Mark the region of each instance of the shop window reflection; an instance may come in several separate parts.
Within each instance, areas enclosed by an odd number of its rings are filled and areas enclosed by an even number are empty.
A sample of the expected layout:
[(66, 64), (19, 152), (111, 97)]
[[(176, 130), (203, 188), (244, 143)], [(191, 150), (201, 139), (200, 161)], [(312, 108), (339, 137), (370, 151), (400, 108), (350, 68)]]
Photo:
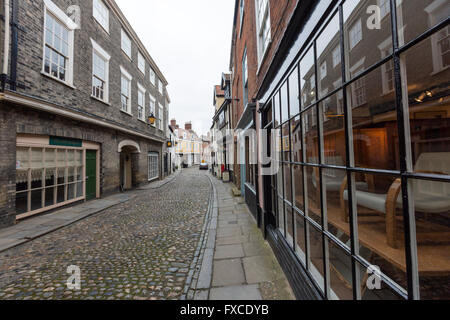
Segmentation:
[(330, 285), (330, 299), (335, 300), (353, 300), (352, 279), (352, 269), (351, 258), (346, 252), (331, 241), (329, 241), (329, 263)]
[[(449, 254), (450, 250), (450, 182), (429, 181), (416, 179), (412, 179), (410, 182), (412, 193), (416, 226), (417, 246), (420, 292), (421, 299), (450, 299), (450, 258)], [(447, 161), (447, 172), (450, 176), (450, 165)]]
[[(353, 173), (352, 176), (355, 183), (355, 191), (353, 195), (357, 210), (357, 216), (359, 255), (369, 263), (380, 267), (381, 271), (392, 279), (402, 287), (406, 289), (406, 275), (405, 234), (403, 218), (401, 190), (401, 185), (399, 177), (389, 175)], [(345, 187), (345, 181), (341, 192), (341, 221), (348, 221), (347, 209), (348, 203), (348, 192)]]
[[(394, 92), (387, 94), (383, 94), (382, 74), (385, 69), (382, 65), (354, 82), (347, 88), (347, 96), (352, 117), (354, 158), (356, 167), (391, 170), (399, 170), (399, 152), (398, 139), (397, 116), (395, 105), (395, 97)], [(361, 97), (361, 83), (356, 83), (364, 81), (364, 98)]]
[(446, 164), (450, 163), (450, 86), (449, 82), (450, 76), (450, 68), (443, 69), (439, 72), (435, 73), (433, 62), (435, 53), (437, 49), (433, 44), (434, 34), (405, 52), (401, 57), (402, 76), (404, 93), (408, 98), (404, 100), (405, 107), (409, 111), (410, 131), (411, 150), (412, 170), (417, 173), (428, 173), (445, 174)]

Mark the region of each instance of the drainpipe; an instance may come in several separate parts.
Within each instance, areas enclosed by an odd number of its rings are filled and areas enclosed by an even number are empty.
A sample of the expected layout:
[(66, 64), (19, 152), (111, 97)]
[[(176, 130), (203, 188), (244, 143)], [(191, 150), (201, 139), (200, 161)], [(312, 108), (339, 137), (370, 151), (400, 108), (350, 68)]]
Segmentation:
[(9, 55), (10, 37), (9, 38), (10, 30), (10, 0), (5, 0), (5, 24), (4, 43), (4, 47), (3, 51), (4, 55), (3, 60), (3, 65), (2, 74), (0, 75), (1, 81), (1, 91), (4, 91), (7, 78), (8, 70)]
[(12, 91), (16, 91), (17, 83), (17, 68), (18, 46), (18, 16), (19, 0), (11, 0), (12, 6), (12, 31), (11, 62), (10, 69), (11, 75), (10, 88)]

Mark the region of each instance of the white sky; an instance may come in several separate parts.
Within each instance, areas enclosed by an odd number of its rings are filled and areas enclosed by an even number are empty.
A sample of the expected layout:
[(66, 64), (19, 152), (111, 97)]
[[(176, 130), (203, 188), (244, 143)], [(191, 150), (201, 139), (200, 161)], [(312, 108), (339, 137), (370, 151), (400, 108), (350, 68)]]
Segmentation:
[(184, 127), (185, 121), (192, 121), (193, 129), (199, 134), (206, 134), (212, 125), (212, 118), (214, 114), (213, 99), (213, 89), (215, 84), (220, 84), (221, 74), (228, 71), (234, 4), (234, 0), (116, 0), (119, 6), (169, 83), (168, 90), (171, 99), (170, 110), (170, 119), (175, 118), (180, 126)]

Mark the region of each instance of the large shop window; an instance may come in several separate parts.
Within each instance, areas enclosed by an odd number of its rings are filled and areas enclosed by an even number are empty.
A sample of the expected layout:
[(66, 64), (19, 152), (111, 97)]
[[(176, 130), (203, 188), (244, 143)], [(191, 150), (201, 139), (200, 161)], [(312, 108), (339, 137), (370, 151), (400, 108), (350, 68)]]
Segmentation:
[[(288, 89), (283, 78), (272, 94), (274, 125), (279, 131), (280, 170), (273, 182), (273, 204), (278, 220), (278, 228), (326, 299), (450, 299), (450, 265), (450, 127), (450, 63), (449, 24), (450, 8), (446, 0), (396, 1), (397, 26), (391, 27), (391, 1), (378, 1), (382, 6), (381, 29), (368, 29), (366, 8), (376, 0), (354, 0), (340, 3), (344, 15), (341, 22), (338, 10), (333, 11), (292, 68), (300, 77), (288, 76)], [(371, 266), (377, 266), (382, 274), (381, 289), (370, 290), (367, 282)], [(398, 49), (392, 42), (392, 37), (400, 40)], [(340, 62), (345, 63), (345, 68), (334, 68)], [(404, 217), (410, 217), (409, 223), (404, 223)], [(413, 239), (407, 243), (408, 234)]]
[(16, 212), (19, 219), (49, 209), (72, 202), (84, 199), (83, 181), (84, 171), (83, 150), (51, 147), (25, 147), (17, 146), (16, 174)]
[(157, 153), (152, 152), (148, 154), (148, 179), (149, 181), (154, 180), (159, 178), (159, 154)]

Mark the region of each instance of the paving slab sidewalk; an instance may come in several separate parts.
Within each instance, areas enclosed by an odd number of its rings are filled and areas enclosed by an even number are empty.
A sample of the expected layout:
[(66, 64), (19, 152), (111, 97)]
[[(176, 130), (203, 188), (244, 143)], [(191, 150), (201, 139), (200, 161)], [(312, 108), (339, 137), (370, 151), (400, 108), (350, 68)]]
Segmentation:
[(212, 180), (217, 194), (214, 206), (217, 211), (217, 222), (212, 224), (214, 228), (212, 233), (210, 229), (210, 237), (215, 236), (215, 241), (208, 239), (207, 258), (203, 261), (194, 299), (201, 300), (294, 300), (295, 297), (279, 264), (271, 248), (263, 238), (261, 231), (257, 227), (256, 222), (247, 207), (242, 197), (233, 197), (232, 192), (232, 184), (223, 183), (213, 177)]

